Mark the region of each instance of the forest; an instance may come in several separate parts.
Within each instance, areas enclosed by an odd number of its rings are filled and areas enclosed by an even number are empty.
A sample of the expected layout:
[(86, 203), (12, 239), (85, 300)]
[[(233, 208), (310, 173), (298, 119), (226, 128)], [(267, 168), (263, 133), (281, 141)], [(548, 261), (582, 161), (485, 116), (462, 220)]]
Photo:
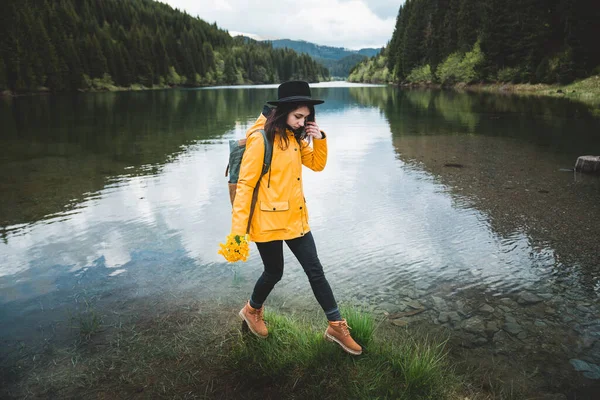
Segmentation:
[(583, 0), (407, 0), (399, 9), (394, 33), (381, 55), (364, 61), (351, 70), (350, 80), (361, 82), (432, 82), (446, 84), (479, 82), (556, 83), (564, 84), (600, 73), (600, 55), (597, 42), (600, 37), (600, 2)]
[(329, 71), (309, 56), (286, 49), (274, 49), (271, 44), (231, 37), (227, 31), (162, 3), (150, 0), (2, 0), (4, 10), (0, 15), (0, 91), (9, 90), (14, 92), (45, 91), (60, 92), (118, 87), (153, 87), (275, 83), (292, 79), (299, 79), (315, 82), (328, 79)]

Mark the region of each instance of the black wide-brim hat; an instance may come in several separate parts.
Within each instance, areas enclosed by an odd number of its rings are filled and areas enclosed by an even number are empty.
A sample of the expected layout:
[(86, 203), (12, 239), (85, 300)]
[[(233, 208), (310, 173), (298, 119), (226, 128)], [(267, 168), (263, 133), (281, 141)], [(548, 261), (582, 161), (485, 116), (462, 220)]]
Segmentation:
[(267, 101), (267, 103), (276, 106), (283, 103), (305, 103), (315, 105), (324, 103), (324, 100), (314, 99), (312, 98), (310, 88), (308, 82), (302, 81), (289, 81), (281, 84), (278, 88), (278, 101)]

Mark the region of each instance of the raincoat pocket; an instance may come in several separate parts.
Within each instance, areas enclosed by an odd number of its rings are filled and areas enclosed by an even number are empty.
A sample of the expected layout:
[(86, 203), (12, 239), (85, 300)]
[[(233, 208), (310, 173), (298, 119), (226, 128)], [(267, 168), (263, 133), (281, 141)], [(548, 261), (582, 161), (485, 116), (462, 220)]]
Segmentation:
[(289, 202), (285, 201), (276, 202), (260, 201), (260, 210), (259, 225), (262, 231), (282, 230), (288, 227), (290, 217)]

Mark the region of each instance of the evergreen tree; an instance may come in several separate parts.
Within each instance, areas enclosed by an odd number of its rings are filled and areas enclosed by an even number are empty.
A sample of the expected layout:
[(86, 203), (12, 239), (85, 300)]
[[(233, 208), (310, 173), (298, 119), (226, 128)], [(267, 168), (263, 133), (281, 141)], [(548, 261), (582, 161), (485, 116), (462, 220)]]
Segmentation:
[[(393, 36), (381, 56), (386, 56), (386, 65), (395, 80), (402, 81), (415, 69), (429, 66), (429, 70), (436, 71), (442, 63), (449, 60), (459, 65), (467, 54), (483, 54), (483, 64), (477, 62), (477, 71), (472, 72), (479, 78), (496, 80), (500, 73), (503, 78), (517, 82), (568, 82), (576, 78), (589, 76), (600, 64), (600, 52), (596, 51), (597, 39), (600, 35), (600, 7), (597, 2), (578, 0), (407, 0), (399, 9)], [(367, 81), (373, 76), (372, 65), (378, 65), (379, 61), (368, 60), (353, 70), (361, 71)], [(481, 53), (472, 51), (479, 40)]]
[(475, 0), (460, 0), (459, 2), (456, 25), (457, 27), (456, 37), (457, 41), (457, 48), (460, 52), (464, 53), (470, 50), (473, 45), (477, 40), (479, 35), (479, 27), (481, 23), (481, 18), (479, 5), (482, 4)]
[(87, 36), (85, 41), (85, 45), (87, 53), (87, 57), (90, 76), (93, 78), (101, 78), (106, 71), (107, 73), (107, 61), (97, 38), (95, 34), (91, 36)]
[(173, 9), (165, 4), (148, 0), (55, 0), (3, 0), (3, 12), (0, 16), (0, 57), (2, 64), (3, 84), (16, 91), (33, 90), (40, 86), (46, 86), (55, 91), (83, 89), (87, 86), (84, 76), (103, 79), (108, 76), (121, 87), (136, 83), (150, 85), (169, 80), (187, 84), (226, 82), (275, 82), (284, 76), (310, 80), (322, 79), (328, 76), (328, 71), (309, 57), (273, 48), (268, 44), (231, 38), (229, 34), (215, 25)]

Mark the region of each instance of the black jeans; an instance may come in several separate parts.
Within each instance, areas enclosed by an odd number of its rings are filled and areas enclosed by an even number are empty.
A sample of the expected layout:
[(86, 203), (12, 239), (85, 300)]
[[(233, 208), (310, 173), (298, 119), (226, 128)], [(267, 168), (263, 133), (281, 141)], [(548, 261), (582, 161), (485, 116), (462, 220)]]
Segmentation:
[[(318, 257), (315, 243), (311, 232), (307, 232), (304, 236), (286, 241), (286, 243), (300, 263), (304, 270), (308, 278), (315, 297), (329, 318), (332, 314), (339, 313), (338, 307), (329, 284), (325, 277), (323, 269)], [(257, 281), (251, 298), (251, 302), (257, 305), (262, 305), (272, 290), (276, 283), (280, 281), (283, 275), (284, 264), (283, 249), (283, 240), (277, 240), (268, 242), (256, 243), (264, 265), (264, 271)]]

